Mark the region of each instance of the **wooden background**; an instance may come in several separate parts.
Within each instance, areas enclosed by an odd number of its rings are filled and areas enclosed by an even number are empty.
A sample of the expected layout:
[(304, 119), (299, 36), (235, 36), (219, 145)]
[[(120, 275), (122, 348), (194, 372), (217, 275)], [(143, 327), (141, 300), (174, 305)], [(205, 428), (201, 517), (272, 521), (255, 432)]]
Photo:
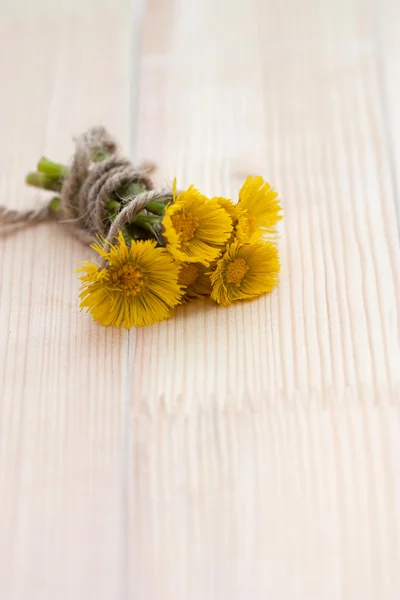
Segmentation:
[(281, 234), (282, 278), (278, 289), (271, 296), (226, 310), (198, 304), (180, 309), (174, 321), (129, 333), (100, 327), (78, 311), (76, 266), (92, 254), (61, 229), (46, 224), (0, 239), (0, 599), (9, 600), (396, 600), (400, 593), (400, 369), (397, 314), (400, 282), (398, 234), (400, 159), (400, 4), (395, 0), (65, 0), (0, 0), (0, 202), (17, 207), (39, 205), (46, 195), (25, 188), (24, 176), (42, 154), (66, 162), (73, 153), (72, 136), (99, 122), (112, 130), (131, 159), (155, 159), (160, 183), (176, 176), (182, 187), (195, 182), (205, 193), (235, 195), (247, 173), (262, 173), (280, 191), (286, 212)]

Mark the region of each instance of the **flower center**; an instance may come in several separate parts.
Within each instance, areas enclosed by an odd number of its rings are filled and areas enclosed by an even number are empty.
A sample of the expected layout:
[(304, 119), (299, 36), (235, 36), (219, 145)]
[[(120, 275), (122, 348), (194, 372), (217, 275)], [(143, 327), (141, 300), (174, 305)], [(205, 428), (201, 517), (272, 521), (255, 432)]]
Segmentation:
[(233, 284), (239, 286), (243, 278), (249, 269), (249, 266), (243, 258), (237, 258), (230, 262), (227, 267), (225, 273), (225, 279), (228, 284)]
[(193, 284), (198, 278), (200, 274), (199, 268), (194, 264), (187, 264), (182, 266), (178, 279), (178, 283), (183, 286), (188, 286)]
[(194, 237), (194, 234), (197, 229), (199, 225), (199, 219), (192, 215), (186, 215), (182, 213), (178, 213), (171, 216), (171, 218), (174, 228), (179, 235), (180, 233), (180, 238), (183, 243), (186, 244)]
[(140, 292), (144, 284), (143, 274), (137, 266), (132, 264), (125, 264), (111, 273), (111, 282), (115, 285), (128, 296), (135, 296)]

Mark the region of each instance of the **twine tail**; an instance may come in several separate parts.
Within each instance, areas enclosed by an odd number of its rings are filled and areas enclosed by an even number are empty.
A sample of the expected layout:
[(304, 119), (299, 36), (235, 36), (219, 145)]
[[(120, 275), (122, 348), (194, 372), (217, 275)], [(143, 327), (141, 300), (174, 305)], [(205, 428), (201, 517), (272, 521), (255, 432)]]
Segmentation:
[(4, 206), (0, 206), (0, 226), (9, 226), (27, 224), (34, 224), (45, 221), (53, 217), (54, 213), (50, 209), (50, 204), (47, 204), (37, 209), (32, 209), (21, 211), (10, 209)]

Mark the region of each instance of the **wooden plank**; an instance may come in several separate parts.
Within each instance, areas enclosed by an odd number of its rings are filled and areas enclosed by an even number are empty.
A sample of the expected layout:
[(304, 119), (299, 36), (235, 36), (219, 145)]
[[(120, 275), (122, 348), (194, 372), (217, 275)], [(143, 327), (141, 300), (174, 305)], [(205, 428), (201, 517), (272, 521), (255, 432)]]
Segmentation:
[(139, 155), (158, 160), (160, 180), (177, 177), (181, 187), (195, 182), (205, 193), (235, 195), (247, 173), (262, 173), (282, 194), (285, 210), (280, 246), (282, 262), (281, 286), (271, 296), (226, 310), (200, 304), (181, 308), (173, 321), (129, 334), (132, 407), (130, 441), (132, 462), (129, 495), (131, 595), (137, 598), (210, 598), (395, 599), (399, 588), (399, 368), (397, 307), (399, 300), (399, 258), (392, 187), (375, 42), (370, 36), (375, 12), (361, 1), (307, 0), (284, 2), (206, 0), (198, 3), (149, 1), (143, 41)]
[[(227, 311), (199, 305), (182, 308), (174, 321), (135, 334), (140, 359), (133, 366), (133, 381), (141, 381), (140, 395), (154, 402), (163, 395), (169, 403), (180, 394), (193, 391), (192, 376), (201, 399), (216, 391), (221, 399), (228, 390), (240, 394), (251, 392), (321, 394), (333, 386), (341, 396), (348, 389), (356, 392), (362, 382), (374, 393), (381, 388), (394, 389), (398, 352), (394, 318), (398, 288), (396, 261), (398, 256), (389, 173), (381, 113), (374, 50), (359, 30), (362, 7), (344, 7), (344, 24), (332, 23), (328, 4), (311, 0), (294, 4), (296, 19), (287, 19), (291, 8), (272, 9), (254, 4), (251, 10), (234, 2), (229, 9), (233, 24), (224, 27), (223, 0), (216, 4), (216, 16), (208, 3), (194, 10), (175, 4), (174, 28), (162, 35), (152, 34), (155, 17), (150, 11), (145, 38), (140, 144), (142, 155), (156, 158), (160, 164), (160, 180), (177, 175), (183, 186), (193, 181), (208, 193), (235, 195), (247, 172), (261, 172), (271, 179), (283, 196), (286, 213), (281, 245), (283, 277), (278, 292), (254, 304), (236, 306)], [(146, 363), (157, 364), (158, 378), (142, 368)], [(164, 358), (174, 343), (174, 364)], [(273, 30), (262, 36), (268, 20), (275, 22)], [(237, 45), (236, 30), (240, 27), (242, 44)], [(203, 48), (206, 26), (209, 43)], [(180, 377), (189, 368), (191, 377)]]
[[(278, 292), (257, 302), (224, 310), (202, 305), (183, 307), (174, 321), (127, 335), (98, 327), (77, 313), (75, 265), (91, 253), (57, 230), (44, 226), (0, 241), (0, 596), (11, 600), (67, 598), (226, 598), (395, 599), (399, 588), (400, 441), (398, 411), (398, 249), (395, 225), (393, 167), (387, 134), (397, 119), (395, 83), (387, 93), (389, 110), (385, 111), (374, 24), (376, 12), (391, 33), (380, 58), (388, 72), (395, 72), (395, 4), (386, 0), (382, 8), (357, 1), (302, 0), (277, 3), (209, 0), (199, 3), (149, 1), (143, 39), (142, 81), (138, 155), (159, 161), (161, 179), (177, 176), (183, 186), (193, 181), (208, 193), (235, 194), (248, 172), (263, 173), (282, 191), (286, 215), (281, 237), (282, 279)], [(130, 41), (129, 8), (125, 2), (69, 3), (24, 2), (2, 3), (0, 74), (1, 80), (0, 196), (22, 207), (42, 198), (26, 190), (22, 178), (42, 152), (60, 159), (72, 153), (71, 135), (98, 121), (109, 127), (127, 149), (135, 133), (135, 110), (130, 107), (128, 70), (135, 71), (140, 5), (134, 2), (134, 31)]]
[(374, 5), (375, 37), (377, 60), (377, 67), (380, 78), (381, 99), (384, 118), (385, 134), (388, 153), (388, 159), (391, 171), (391, 183), (396, 202), (396, 209), (397, 227), (400, 232), (400, 113), (399, 109), (400, 91), (400, 61), (399, 16), (400, 10), (398, 4), (395, 0), (386, 0), (382, 6)]
[[(79, 313), (77, 295), (79, 282), (74, 271), (80, 260), (90, 258), (91, 252), (58, 228), (45, 225), (0, 240), (0, 399), (0, 596), (6, 600), (84, 598), (107, 599), (121, 597), (125, 583), (122, 496), (122, 446), (125, 364), (127, 333), (98, 327)], [(0, 98), (1, 130), (0, 159), (0, 201), (19, 208), (42, 202), (43, 195), (28, 190), (24, 184), (25, 173), (33, 168), (42, 153), (65, 162), (73, 152), (72, 136), (99, 122), (110, 128), (129, 152), (130, 108), (130, 7), (126, 0), (52, 3), (42, 0), (33, 4), (21, 1), (2, 2), (0, 74), (3, 83)]]

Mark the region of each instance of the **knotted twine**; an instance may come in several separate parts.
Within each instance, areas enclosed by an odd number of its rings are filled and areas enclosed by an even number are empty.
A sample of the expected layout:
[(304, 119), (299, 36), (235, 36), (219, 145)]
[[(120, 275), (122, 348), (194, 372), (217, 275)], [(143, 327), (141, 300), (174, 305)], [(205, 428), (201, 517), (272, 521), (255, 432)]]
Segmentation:
[[(129, 160), (119, 155), (116, 144), (104, 127), (93, 127), (76, 139), (76, 147), (71, 166), (62, 184), (60, 210), (52, 211), (50, 203), (40, 208), (23, 211), (13, 210), (0, 205), (0, 226), (15, 226), (21, 224), (37, 223), (55, 218), (71, 227), (75, 236), (86, 244), (92, 244), (94, 236), (99, 235), (105, 238), (107, 246), (115, 241), (118, 232), (135, 219), (148, 203), (156, 200), (173, 201), (172, 190), (154, 190), (152, 182), (148, 175), (154, 170), (154, 166), (144, 164), (135, 168)], [(121, 201), (123, 207), (111, 223), (107, 213), (107, 206), (112, 194), (120, 189), (134, 183), (139, 184), (145, 191)], [(93, 158), (101, 153), (109, 156), (98, 163)]]

